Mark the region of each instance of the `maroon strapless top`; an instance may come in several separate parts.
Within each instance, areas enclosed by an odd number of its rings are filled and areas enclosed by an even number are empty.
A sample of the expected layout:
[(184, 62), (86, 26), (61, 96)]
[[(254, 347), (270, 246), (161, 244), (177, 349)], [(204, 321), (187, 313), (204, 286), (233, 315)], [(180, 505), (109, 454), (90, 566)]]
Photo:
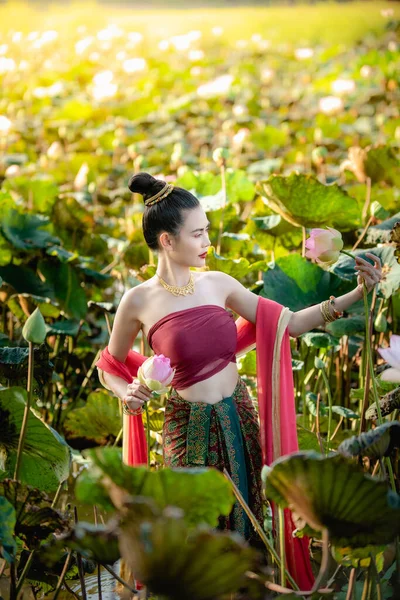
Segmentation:
[(156, 354), (162, 354), (170, 359), (172, 368), (177, 369), (171, 385), (178, 390), (185, 389), (200, 381), (205, 380), (223, 369), (231, 362), (236, 362), (237, 331), (233, 315), (222, 307), (215, 305), (204, 305), (174, 312), (164, 317), (154, 324), (149, 331), (148, 336), (149, 345)]

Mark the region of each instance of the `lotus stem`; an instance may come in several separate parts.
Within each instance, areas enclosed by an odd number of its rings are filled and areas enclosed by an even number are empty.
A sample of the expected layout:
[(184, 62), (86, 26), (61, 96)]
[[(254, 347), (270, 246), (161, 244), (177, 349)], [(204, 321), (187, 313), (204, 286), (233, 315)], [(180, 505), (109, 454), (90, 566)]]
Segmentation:
[(117, 445), (121, 438), (123, 433), (123, 428), (121, 428), (113, 444), (113, 447), (117, 446)]
[[(366, 286), (364, 281), (363, 286), (363, 294), (365, 314), (365, 327), (366, 349), (370, 374), (372, 385), (374, 399), (377, 411), (378, 419), (380, 425), (383, 424), (383, 420), (380, 407), (380, 401), (375, 378), (371, 349), (370, 331), (369, 324), (369, 312)], [(390, 457), (386, 457), (386, 463), (388, 468), (390, 481), (392, 489), (396, 492), (396, 488), (392, 466), (390, 461)]]
[(25, 441), (27, 426), (33, 394), (33, 382), (34, 360), (34, 347), (32, 342), (28, 342), (29, 346), (28, 371), (27, 390), (28, 394), (24, 412), (18, 446), (16, 463), (14, 473), (13, 479), (18, 481), (19, 472), (21, 464), (23, 450)]
[[(223, 472), (225, 476), (231, 484), (236, 498), (239, 502), (249, 518), (255, 530), (259, 535), (264, 544), (279, 568), (281, 568), (281, 560), (275, 549), (268, 539), (264, 531), (246, 502), (243, 497), (240, 491), (230, 476), (227, 470), (224, 468)], [(298, 586), (288, 571), (285, 568), (285, 577), (289, 582), (294, 590), (299, 590)]]
[[(77, 563), (80, 582), (83, 600), (86, 600), (87, 597), (86, 592), (84, 573), (83, 565), (82, 560), (81, 554), (77, 551)], [(74, 516), (75, 522), (77, 525), (78, 521), (78, 515), (77, 508), (78, 507), (74, 506)]]
[(29, 555), (17, 584), (16, 591), (16, 597), (18, 598), (19, 593), (21, 592), (24, 581), (28, 573), (32, 563), (35, 554), (35, 550), (32, 550)]
[(53, 598), (53, 600), (57, 600), (59, 594), (65, 577), (68, 570), (71, 557), (72, 553), (72, 550), (69, 550), (68, 553), (63, 569), (59, 578)]
[(149, 468), (150, 466), (150, 428), (149, 417), (148, 402), (145, 402), (146, 422), (146, 428), (147, 448), (147, 464)]
[(98, 350), (94, 359), (81, 385), (77, 395), (75, 398), (75, 405), (80, 398), (82, 394), (82, 393), (90, 380), (92, 375), (95, 368), (96, 362), (98, 361), (100, 354), (101, 350)]
[(324, 453), (324, 449), (322, 439), (320, 432), (320, 423), (319, 419), (320, 403), (320, 394), (317, 395), (316, 412), (316, 435), (320, 448), (321, 454), (323, 454)]
[[(98, 591), (98, 600), (102, 600), (102, 596), (101, 575), (101, 567), (99, 562), (98, 564), (97, 571)], [(94, 506), (94, 521), (96, 526), (98, 525), (98, 521), (97, 506)]]
[(329, 409), (328, 419), (327, 446), (327, 454), (329, 451), (329, 445), (331, 438), (332, 416), (332, 404), (333, 406), (332, 397), (329, 381), (324, 368), (323, 367), (320, 371), (324, 382), (326, 387), (328, 397)]
[(380, 579), (378, 571), (375, 560), (371, 553), (371, 564), (373, 568), (374, 572), (374, 578), (376, 582), (376, 594), (377, 600), (383, 600), (382, 588)]
[(329, 568), (329, 534), (328, 529), (322, 529), (322, 556), (319, 573), (314, 583), (312, 590), (311, 589), (310, 594), (317, 592), (321, 584), (325, 578), (328, 572)]
[(221, 166), (221, 180), (223, 200), (221, 215), (219, 224), (219, 228), (217, 246), (217, 254), (220, 254), (221, 250), (221, 242), (222, 238), (223, 226), (224, 214), (227, 200), (226, 183), (226, 178), (225, 165), (223, 160)]
[(356, 568), (353, 567), (351, 570), (349, 580), (347, 592), (346, 596), (346, 600), (351, 600), (353, 599), (354, 591), (354, 587), (356, 579)]
[(105, 564), (103, 564), (103, 567), (120, 583), (125, 587), (133, 594), (137, 594), (138, 590), (131, 586), (118, 575), (112, 568)]
[(279, 536), (280, 558), (281, 559), (280, 570), (280, 584), (285, 587), (286, 582), (285, 573), (286, 569), (285, 568), (286, 561), (285, 550), (285, 540), (284, 517), (284, 511), (282, 507), (278, 505)]

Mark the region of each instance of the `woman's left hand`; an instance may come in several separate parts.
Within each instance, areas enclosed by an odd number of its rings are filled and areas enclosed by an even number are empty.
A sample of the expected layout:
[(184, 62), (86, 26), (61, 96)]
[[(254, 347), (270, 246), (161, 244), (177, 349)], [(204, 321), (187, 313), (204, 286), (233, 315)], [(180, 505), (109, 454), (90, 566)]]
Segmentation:
[(374, 287), (377, 284), (381, 281), (382, 277), (382, 267), (380, 259), (375, 255), (371, 253), (366, 253), (365, 255), (370, 258), (374, 261), (374, 265), (373, 265), (364, 259), (357, 255), (355, 259), (356, 263), (355, 270), (358, 271), (357, 280), (358, 285), (362, 285), (364, 281), (369, 293)]

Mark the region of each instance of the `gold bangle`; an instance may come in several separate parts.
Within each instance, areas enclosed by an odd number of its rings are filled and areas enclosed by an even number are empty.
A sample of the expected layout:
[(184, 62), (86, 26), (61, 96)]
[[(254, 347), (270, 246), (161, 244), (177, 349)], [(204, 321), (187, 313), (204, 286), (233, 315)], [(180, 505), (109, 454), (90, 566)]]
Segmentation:
[(329, 309), (330, 301), (326, 300), (320, 303), (320, 310), (322, 315), (325, 322), (332, 322), (336, 320), (335, 316), (333, 315)]
[(332, 306), (333, 314), (335, 318), (335, 319), (342, 318), (344, 313), (340, 311), (338, 311), (334, 308), (336, 299), (332, 294), (329, 298), (330, 305)]
[(135, 409), (131, 409), (127, 404), (127, 402), (123, 400), (122, 402), (124, 415), (125, 414), (132, 416), (138, 416), (142, 414), (143, 412), (143, 407), (141, 407), (141, 406)]

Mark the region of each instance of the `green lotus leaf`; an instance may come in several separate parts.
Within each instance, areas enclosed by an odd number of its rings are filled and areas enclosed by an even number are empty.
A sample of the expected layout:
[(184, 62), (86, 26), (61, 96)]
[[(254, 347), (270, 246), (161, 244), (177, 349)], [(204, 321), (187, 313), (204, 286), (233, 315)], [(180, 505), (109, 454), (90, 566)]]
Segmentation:
[(248, 352), (242, 357), (238, 359), (239, 373), (247, 376), (256, 376), (257, 365), (256, 362), (256, 353), (257, 352), (253, 351)]
[(4, 496), (0, 496), (0, 554), (7, 562), (13, 562), (15, 558), (17, 547), (14, 537), (14, 530), (16, 522), (16, 516), (15, 509), (9, 501)]
[(379, 546), (369, 545), (362, 548), (339, 547), (335, 546), (331, 547), (331, 553), (336, 562), (346, 567), (355, 567), (368, 568), (371, 562), (371, 556), (372, 556), (377, 567), (378, 572), (382, 572), (384, 565), (384, 554), (385, 546)]
[[(159, 410), (155, 411), (152, 411), (150, 406), (149, 408), (149, 422), (150, 430), (154, 432), (161, 432), (163, 428), (164, 420), (164, 411)], [(146, 414), (144, 413), (143, 415), (144, 419), (144, 423), (146, 424)]]
[(351, 316), (353, 317), (342, 318), (335, 321), (326, 325), (326, 329), (334, 336), (338, 338), (344, 335), (350, 336), (361, 332), (365, 331), (365, 319), (361, 316)]
[(12, 261), (13, 252), (13, 248), (12, 246), (1, 233), (1, 230), (0, 232), (0, 267), (1, 267), (8, 264)]
[(53, 236), (43, 228), (49, 224), (49, 219), (40, 215), (22, 214), (12, 209), (2, 217), (0, 221), (0, 228), (5, 238), (16, 248), (20, 250), (43, 249), (56, 244), (60, 243), (59, 239)]
[[(28, 348), (4, 346), (0, 348), (0, 382), (6, 385), (10, 384), (15, 385), (18, 383), (25, 386), (27, 378), (29, 349)], [(54, 366), (49, 360), (49, 351), (47, 346), (44, 344), (39, 347), (34, 347), (34, 359), (35, 363), (34, 374), (34, 378), (37, 383), (42, 386), (46, 384), (50, 379), (54, 370)]]
[(241, 279), (249, 272), (250, 264), (246, 258), (242, 257), (237, 259), (225, 258), (217, 254), (213, 247), (210, 253), (210, 250), (207, 256), (207, 265), (210, 270), (221, 271), (237, 279)]
[(58, 335), (66, 335), (74, 337), (77, 336), (80, 329), (80, 325), (79, 321), (71, 320), (64, 320), (62, 321), (55, 321), (54, 323), (46, 325), (47, 334)]
[(115, 440), (121, 428), (122, 424), (118, 398), (112, 396), (105, 391), (96, 391), (89, 394), (84, 407), (71, 410), (67, 414), (64, 425), (67, 435), (67, 439), (78, 438), (94, 441), (100, 445), (104, 445)]
[(56, 298), (67, 314), (76, 319), (81, 319), (85, 317), (87, 310), (87, 304), (85, 292), (80, 283), (76, 270), (69, 264), (52, 262), (43, 260), (38, 263), (38, 270), (45, 279), (47, 285), (51, 287), (53, 291), (53, 296)]
[(139, 495), (151, 497), (157, 505), (162, 508), (169, 505), (177, 506), (185, 512), (185, 519), (189, 524), (206, 523), (212, 526), (217, 526), (219, 515), (229, 515), (234, 501), (233, 494), (229, 483), (222, 473), (215, 469), (199, 468), (161, 469), (157, 471), (149, 471), (144, 467), (133, 468), (122, 464), (121, 451), (117, 448), (100, 448), (87, 451), (95, 466), (90, 469), (90, 473), (84, 471), (77, 480), (76, 495), (80, 501), (92, 504), (94, 497), (109, 508), (109, 503), (105, 482), (111, 480), (120, 488), (124, 489), (129, 494), (133, 496)]
[(294, 311), (300, 310), (314, 304), (320, 303), (331, 295), (339, 296), (351, 290), (353, 285), (332, 274), (297, 254), (291, 254), (277, 259), (274, 268), (271, 268), (263, 274), (264, 286), (260, 295), (280, 303)]
[(12, 506), (15, 511), (16, 516), (15, 527), (15, 535), (24, 541), (30, 549), (37, 548), (43, 540), (46, 540), (51, 533), (64, 531), (68, 525), (68, 519), (56, 510), (51, 507), (52, 500), (45, 492), (33, 487), (11, 479), (6, 479), (0, 482), (0, 497), (3, 496)]
[[(308, 410), (313, 417), (317, 416), (317, 395), (311, 392), (307, 392), (305, 402), (306, 400), (306, 405)], [(319, 415), (324, 416), (328, 415), (329, 411), (324, 402), (320, 401), (319, 406)]]
[(339, 416), (350, 419), (359, 419), (360, 417), (361, 416), (350, 409), (346, 407), (334, 405), (332, 407), (332, 412), (339, 415)]
[(60, 262), (64, 262), (66, 263), (75, 261), (79, 256), (77, 252), (72, 253), (63, 248), (59, 246), (52, 246), (45, 251), (50, 256), (57, 257)]
[(377, 545), (389, 543), (400, 533), (400, 507), (398, 495), (388, 489), (386, 482), (379, 481), (367, 475), (356, 466), (337, 454), (326, 456), (312, 452), (298, 452), (281, 458), (274, 462), (266, 478), (266, 494), (268, 498), (283, 507), (288, 507), (303, 519), (309, 526), (318, 531), (327, 529), (331, 540), (336, 545), (341, 546), (360, 547), (371, 544)]
[(36, 296), (42, 298), (49, 298), (54, 300), (53, 290), (50, 286), (40, 280), (32, 270), (26, 267), (12, 264), (8, 264), (0, 267), (0, 275), (4, 281), (14, 288), (17, 293), (24, 293)]
[(190, 529), (182, 516), (182, 512), (172, 507), (166, 508), (161, 512), (157, 512), (153, 515), (144, 515), (140, 507), (147, 500), (137, 499), (121, 523), (120, 545), (121, 553), (137, 578), (148, 586), (149, 590), (154, 594), (169, 600), (213, 600), (238, 591), (245, 583), (245, 572), (252, 567), (254, 552), (238, 535), (212, 531), (205, 528)]
[(330, 348), (336, 346), (339, 341), (328, 333), (320, 332), (315, 332), (311, 331), (301, 335), (299, 339), (304, 341), (308, 347), (323, 348)]
[(297, 430), (299, 449), (302, 451), (310, 450), (321, 453), (321, 450), (316, 434), (298, 424), (297, 425)]
[(370, 431), (361, 433), (359, 436), (354, 436), (342, 442), (338, 448), (338, 452), (344, 456), (351, 457), (362, 455), (377, 459), (390, 455), (393, 449), (400, 447), (400, 423), (396, 421), (385, 423)]
[(301, 226), (308, 228), (330, 226), (343, 231), (347, 231), (360, 224), (360, 213), (357, 201), (336, 185), (325, 185), (319, 182), (314, 176), (293, 173), (289, 176), (273, 175), (266, 180), (257, 183), (257, 190), (266, 201), (267, 205), (273, 210), (294, 225)]
[(364, 167), (367, 175), (370, 177), (373, 183), (384, 181), (389, 185), (400, 186), (400, 176), (399, 172), (400, 163), (396, 153), (395, 149), (389, 146), (379, 146), (368, 151)]
[[(56, 490), (61, 482), (68, 478), (69, 473), (71, 456), (69, 447), (57, 432), (39, 419), (31, 410), (28, 416), (28, 420), (24, 447), (19, 475), (21, 481), (48, 492)], [(11, 477), (14, 473), (18, 444), (27, 397), (26, 391), (21, 388), (13, 387), (6, 389), (0, 390), (0, 446), (2, 450), (2, 461), (0, 465), (0, 480)]]

